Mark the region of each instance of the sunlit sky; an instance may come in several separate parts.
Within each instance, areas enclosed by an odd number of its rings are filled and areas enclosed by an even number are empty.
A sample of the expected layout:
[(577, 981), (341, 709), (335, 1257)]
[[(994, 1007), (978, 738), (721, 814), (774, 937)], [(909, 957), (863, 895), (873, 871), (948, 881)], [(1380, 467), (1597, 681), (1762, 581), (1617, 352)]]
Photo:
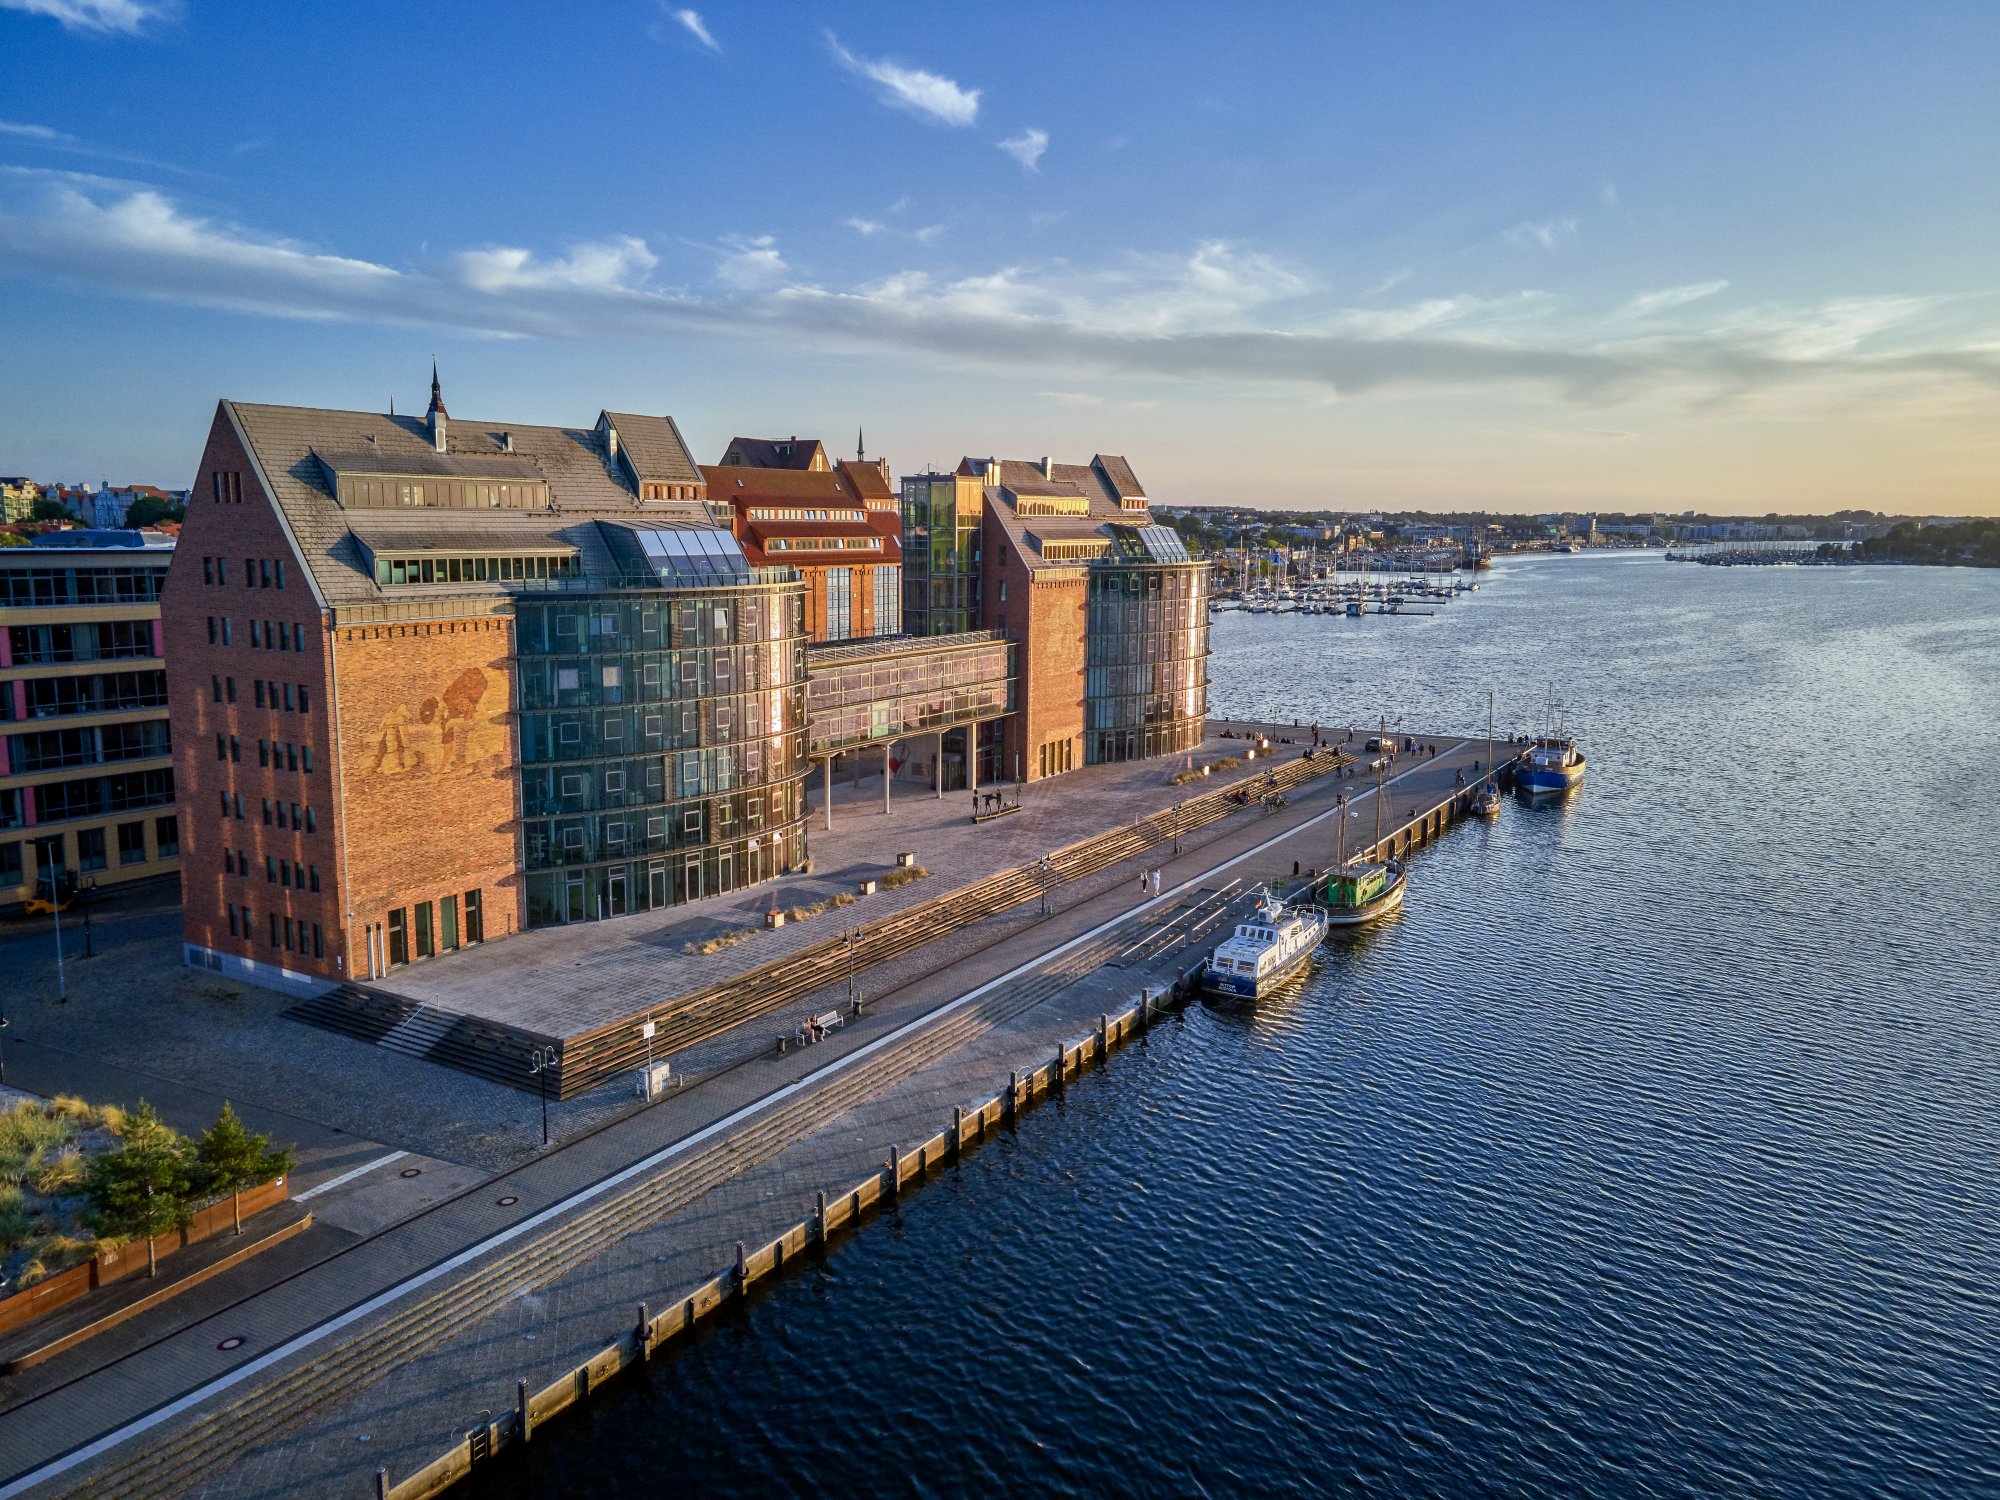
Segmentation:
[(215, 399), (421, 410), (435, 353), (457, 416), (586, 425), (603, 408), (672, 413), (706, 463), (735, 435), (812, 434), (851, 454), (857, 427), (898, 472), (977, 455), (1126, 453), (1157, 500), (1313, 507), (2000, 513), (2000, 5), (1913, 3), (1112, 5), (757, 5), (220, 4), (218, 0), (0, 0), (0, 472), (63, 480), (188, 484)]

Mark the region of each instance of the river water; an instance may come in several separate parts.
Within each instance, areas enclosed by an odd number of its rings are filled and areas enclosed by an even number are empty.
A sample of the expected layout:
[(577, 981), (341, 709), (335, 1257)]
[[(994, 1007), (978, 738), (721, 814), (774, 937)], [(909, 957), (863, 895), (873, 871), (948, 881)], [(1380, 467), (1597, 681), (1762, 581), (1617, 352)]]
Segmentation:
[(1431, 620), (1222, 616), (1211, 671), (1217, 713), (1474, 729), (1494, 688), (1502, 730), (1531, 727), (1552, 681), (1586, 740), (1589, 785), (1563, 805), (1509, 805), (1497, 824), (1462, 826), (1416, 857), (1406, 913), (1364, 937), (1337, 939), (1301, 993), (1253, 1012), (1195, 1006), (680, 1355), (609, 1391), (480, 1485), (482, 1494), (771, 1493), (1273, 1495), (1367, 1488), (1378, 1495), (1962, 1495), (2000, 1490), (2000, 573), (1931, 569), (1720, 569), (1631, 554), (1507, 561)]

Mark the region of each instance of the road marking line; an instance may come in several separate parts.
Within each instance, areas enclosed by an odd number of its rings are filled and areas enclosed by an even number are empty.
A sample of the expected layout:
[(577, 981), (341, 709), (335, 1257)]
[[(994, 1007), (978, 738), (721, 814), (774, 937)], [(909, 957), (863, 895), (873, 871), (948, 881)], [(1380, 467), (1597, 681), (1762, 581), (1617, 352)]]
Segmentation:
[[(1174, 899), (1219, 874), (1347, 810), (1337, 804), (1226, 861), (915, 1018), (879, 1038), (578, 1191), (541, 1212), (500, 1231), (311, 1328), (262, 1355), (149, 1412), (0, 1486), (0, 1500), (8, 1500), (59, 1476), (188, 1411), (549, 1222), (572, 1214), (577, 1208), (754, 1117), (771, 1106), (806, 1091), (1033, 970), (1092, 941), (1141, 912)], [(1387, 784), (1417, 772), (1414, 764)]]
[(293, 1202), (302, 1202), (329, 1191), (365, 1174), (408, 1156), (409, 1152), (405, 1150), (395, 1150), (292, 1197)]

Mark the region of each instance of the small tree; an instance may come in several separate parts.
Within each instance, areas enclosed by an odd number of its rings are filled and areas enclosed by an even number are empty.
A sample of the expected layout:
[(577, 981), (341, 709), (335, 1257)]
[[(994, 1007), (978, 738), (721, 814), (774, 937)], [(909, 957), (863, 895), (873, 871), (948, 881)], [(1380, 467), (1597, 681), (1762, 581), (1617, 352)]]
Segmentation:
[(154, 1238), (188, 1221), (191, 1216), (191, 1153), (187, 1141), (160, 1120), (155, 1110), (144, 1100), (126, 1116), (121, 1147), (91, 1159), (85, 1179), (90, 1206), (89, 1221), (98, 1234), (123, 1237), (144, 1236), (147, 1242), (149, 1277), (158, 1275)]
[(243, 1190), (272, 1180), (291, 1171), (294, 1157), (289, 1149), (271, 1149), (269, 1137), (249, 1131), (226, 1100), (220, 1115), (213, 1126), (201, 1137), (194, 1153), (202, 1187), (209, 1192), (228, 1192), (232, 1198), (235, 1233), (242, 1234), (240, 1199)]
[(29, 519), (39, 522), (75, 521), (78, 517), (59, 500), (45, 497), (35, 501), (31, 507)]
[(129, 506), (124, 519), (125, 526), (134, 529), (164, 522), (181, 522), (185, 516), (185, 507), (155, 496), (139, 496)]

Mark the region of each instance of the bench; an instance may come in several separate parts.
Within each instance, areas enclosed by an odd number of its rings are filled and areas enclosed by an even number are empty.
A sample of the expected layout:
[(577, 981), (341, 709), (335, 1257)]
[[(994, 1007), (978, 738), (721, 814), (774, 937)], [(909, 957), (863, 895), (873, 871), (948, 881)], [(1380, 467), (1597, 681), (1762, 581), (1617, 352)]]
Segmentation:
[(837, 1029), (844, 1025), (845, 1015), (841, 1010), (836, 1009), (808, 1017), (792, 1033), (778, 1037), (777, 1050), (781, 1056), (793, 1045), (804, 1046), (817, 1039), (810, 1034), (808, 1022), (823, 1033)]

